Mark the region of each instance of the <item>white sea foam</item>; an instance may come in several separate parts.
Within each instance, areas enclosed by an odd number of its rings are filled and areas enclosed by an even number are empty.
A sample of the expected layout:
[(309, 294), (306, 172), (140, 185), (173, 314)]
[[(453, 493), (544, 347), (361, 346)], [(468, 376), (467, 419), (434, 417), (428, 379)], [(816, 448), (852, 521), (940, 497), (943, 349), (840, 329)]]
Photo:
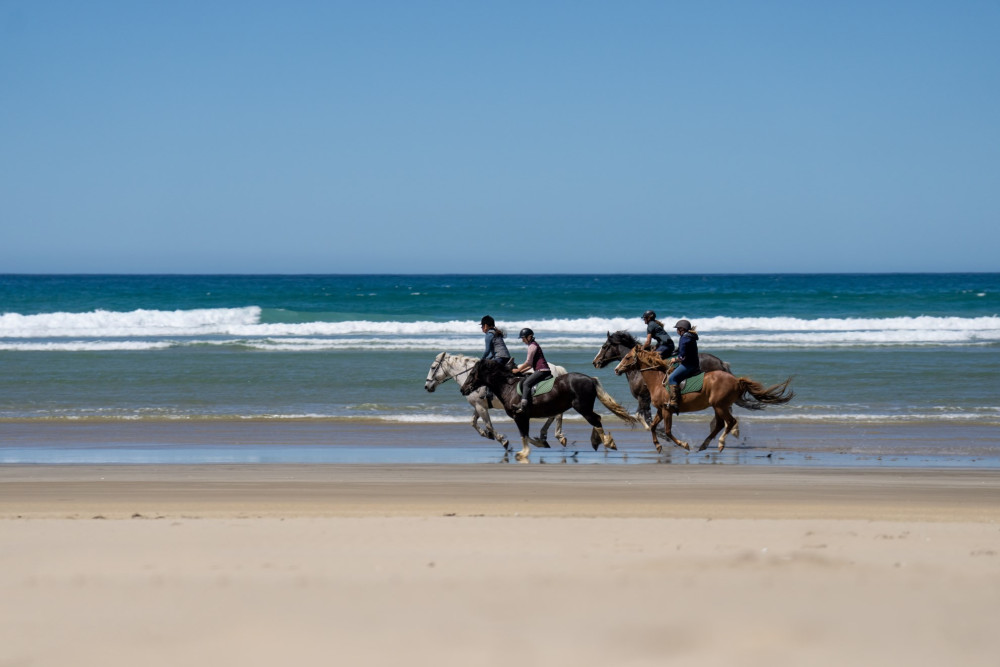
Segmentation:
[[(241, 345), (262, 350), (293, 351), (353, 349), (416, 350), (446, 349), (476, 351), (483, 345), (477, 322), (466, 320), (405, 322), (358, 320), (334, 322), (261, 323), (261, 307), (169, 311), (139, 310), (127, 312), (102, 311), (24, 315), (12, 312), (0, 315), (0, 350), (69, 350), (158, 349), (175, 345)], [(994, 344), (1000, 341), (1000, 316), (960, 317), (828, 318), (756, 317), (738, 318), (719, 316), (693, 319), (715, 349), (770, 346), (821, 347), (852, 345), (949, 345)], [(499, 324), (510, 331), (529, 323), (548, 348), (588, 349), (601, 345), (607, 331), (628, 330), (641, 336), (634, 319), (589, 317), (573, 319), (551, 319)]]

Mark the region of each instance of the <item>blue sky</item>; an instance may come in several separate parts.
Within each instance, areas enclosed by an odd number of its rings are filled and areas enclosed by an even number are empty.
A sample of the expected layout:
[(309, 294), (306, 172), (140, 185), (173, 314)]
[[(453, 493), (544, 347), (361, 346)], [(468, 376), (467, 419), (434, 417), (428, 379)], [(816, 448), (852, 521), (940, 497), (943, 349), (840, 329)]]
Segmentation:
[(390, 2), (75, 2), (0, 0), (0, 272), (339, 273), (997, 271), (1000, 230), (1000, 6), (997, 2)]

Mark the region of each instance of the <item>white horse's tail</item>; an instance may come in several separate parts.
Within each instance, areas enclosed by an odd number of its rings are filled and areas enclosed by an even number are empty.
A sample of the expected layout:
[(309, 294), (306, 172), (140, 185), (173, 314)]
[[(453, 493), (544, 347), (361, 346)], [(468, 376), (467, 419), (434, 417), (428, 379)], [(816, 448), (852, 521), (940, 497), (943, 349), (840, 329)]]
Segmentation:
[(639, 424), (639, 420), (630, 413), (625, 407), (621, 405), (609, 394), (604, 389), (599, 379), (595, 378), (590, 378), (593, 380), (598, 397), (602, 404), (623, 421), (631, 425)]

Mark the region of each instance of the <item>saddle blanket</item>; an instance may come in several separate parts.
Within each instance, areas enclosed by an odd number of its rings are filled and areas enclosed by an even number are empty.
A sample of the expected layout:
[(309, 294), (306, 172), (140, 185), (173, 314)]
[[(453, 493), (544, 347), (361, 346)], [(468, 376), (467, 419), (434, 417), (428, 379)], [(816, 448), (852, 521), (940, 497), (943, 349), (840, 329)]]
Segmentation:
[[(544, 394), (551, 390), (554, 384), (555, 376), (554, 376), (540, 382), (533, 387), (532, 396)], [(517, 388), (517, 395), (522, 397), (522, 392), (521, 383), (518, 383)]]
[[(692, 393), (699, 392), (703, 389), (704, 372), (681, 381), (680, 385), (681, 391), (681, 395)], [(668, 385), (666, 376), (664, 379), (664, 386)]]

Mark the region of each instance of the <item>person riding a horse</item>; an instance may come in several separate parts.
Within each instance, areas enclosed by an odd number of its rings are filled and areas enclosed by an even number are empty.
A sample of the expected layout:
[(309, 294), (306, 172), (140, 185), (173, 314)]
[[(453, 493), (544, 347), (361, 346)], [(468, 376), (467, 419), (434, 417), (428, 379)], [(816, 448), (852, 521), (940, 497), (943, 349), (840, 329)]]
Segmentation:
[(678, 364), (675, 370), (670, 373), (668, 380), (669, 401), (667, 407), (674, 412), (679, 412), (680, 394), (680, 381), (692, 377), (701, 373), (697, 342), (699, 337), (695, 329), (687, 319), (681, 319), (675, 325), (679, 338), (676, 356), (668, 361)]
[(481, 328), (485, 336), (485, 350), (480, 359), (491, 359), (499, 363), (504, 366), (507, 366), (511, 360), (511, 355), (504, 340), (505, 335), (503, 331), (497, 328), (493, 317), (486, 315), (481, 320)]
[(530, 369), (532, 373), (521, 382), (521, 402), (515, 414), (530, 413), (531, 391), (535, 385), (542, 381), (552, 377), (550, 368), (546, 361), (540, 345), (535, 341), (532, 329), (523, 327), (518, 336), (528, 347), (526, 361), (512, 370), (516, 374), (520, 374)]
[(650, 349), (653, 339), (657, 340), (655, 349), (665, 361), (674, 353), (674, 342), (664, 328), (661, 322), (656, 319), (656, 314), (653, 310), (648, 310), (643, 313), (642, 318), (647, 327), (647, 336), (643, 348)]

